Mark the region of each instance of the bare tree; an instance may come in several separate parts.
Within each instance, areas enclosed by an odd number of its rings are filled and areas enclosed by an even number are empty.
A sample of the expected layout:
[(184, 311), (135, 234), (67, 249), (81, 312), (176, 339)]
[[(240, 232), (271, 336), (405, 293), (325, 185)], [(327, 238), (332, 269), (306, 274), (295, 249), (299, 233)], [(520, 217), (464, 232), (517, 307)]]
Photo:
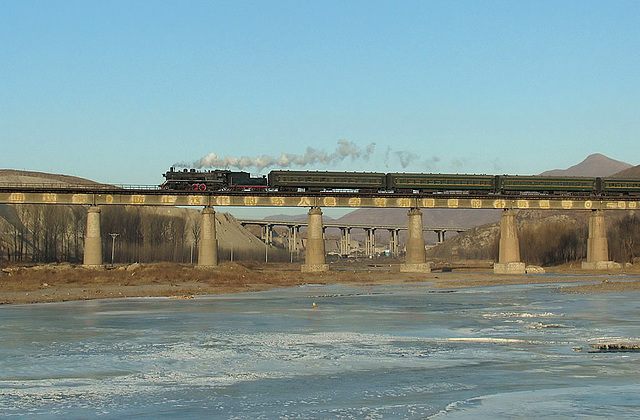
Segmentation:
[(624, 262), (632, 262), (634, 258), (640, 254), (640, 219), (634, 211), (613, 222), (611, 227), (608, 232), (609, 246), (611, 255), (614, 260)]
[(528, 227), (524, 227), (519, 234), (522, 260), (529, 263), (546, 266), (565, 263), (582, 258), (586, 255), (586, 249), (587, 231), (586, 226), (580, 226), (568, 224), (560, 221), (548, 221), (539, 225)]
[(197, 254), (200, 240), (201, 236), (201, 228), (200, 219), (199, 217), (195, 217), (191, 219), (192, 224), (190, 232), (191, 234), (191, 239), (193, 242), (193, 252)]

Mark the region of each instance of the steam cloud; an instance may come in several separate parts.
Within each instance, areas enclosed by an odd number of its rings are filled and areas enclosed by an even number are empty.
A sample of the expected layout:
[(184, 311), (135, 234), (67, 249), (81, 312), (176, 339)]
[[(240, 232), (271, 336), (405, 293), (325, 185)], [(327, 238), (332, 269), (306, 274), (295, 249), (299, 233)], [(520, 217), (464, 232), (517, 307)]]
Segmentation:
[[(177, 163), (173, 166), (183, 167), (208, 168), (227, 168), (231, 167), (239, 169), (255, 168), (259, 170), (272, 167), (285, 168), (297, 167), (302, 168), (318, 164), (329, 167), (348, 159), (354, 162), (358, 160), (369, 161), (374, 152), (376, 144), (372, 142), (363, 149), (357, 146), (353, 141), (339, 140), (335, 151), (329, 152), (308, 147), (304, 154), (281, 153), (278, 157), (266, 155), (254, 157), (243, 156), (239, 157), (229, 156), (220, 156), (215, 153), (210, 153), (191, 164)], [(417, 154), (405, 151), (399, 151), (393, 152), (388, 148), (385, 154), (385, 164), (388, 165), (389, 155), (392, 153), (398, 159), (402, 167), (405, 168), (420, 158)]]

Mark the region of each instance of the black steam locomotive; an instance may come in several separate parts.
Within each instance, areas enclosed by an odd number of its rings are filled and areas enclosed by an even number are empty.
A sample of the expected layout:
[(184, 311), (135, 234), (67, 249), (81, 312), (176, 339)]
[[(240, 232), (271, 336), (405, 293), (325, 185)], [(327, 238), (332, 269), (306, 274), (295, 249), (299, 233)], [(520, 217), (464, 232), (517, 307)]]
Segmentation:
[(434, 193), (454, 192), (459, 193), (481, 192), (495, 194), (564, 194), (587, 195), (640, 195), (640, 179), (616, 179), (610, 178), (485, 175), (445, 174), (344, 172), (312, 171), (289, 171), (273, 170), (266, 176), (253, 176), (246, 172), (237, 172), (226, 170), (199, 171), (194, 169), (185, 169), (179, 172), (172, 168), (163, 175), (166, 179), (161, 188), (171, 190), (225, 191), (242, 190), (300, 191), (314, 192), (339, 190), (365, 192)]
[(255, 177), (246, 172), (235, 172), (228, 170), (221, 170), (199, 171), (192, 169), (185, 169), (177, 172), (173, 166), (170, 170), (163, 175), (166, 180), (161, 186), (162, 189), (173, 190), (188, 190), (199, 191), (212, 190), (216, 191), (225, 190), (244, 190), (248, 189), (253, 190), (267, 189), (268, 187), (266, 176)]

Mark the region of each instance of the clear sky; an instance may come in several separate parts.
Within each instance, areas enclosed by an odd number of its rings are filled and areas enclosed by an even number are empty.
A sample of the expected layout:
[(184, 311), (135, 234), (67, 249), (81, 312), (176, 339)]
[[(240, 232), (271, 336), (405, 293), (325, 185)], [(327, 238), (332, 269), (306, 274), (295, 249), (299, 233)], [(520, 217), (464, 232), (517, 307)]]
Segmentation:
[[(307, 168), (333, 170), (534, 174), (553, 168), (567, 168), (595, 152), (635, 165), (640, 164), (640, 1), (537, 1), (374, 1), (276, 1), (172, 1), (0, 0), (0, 167), (69, 174), (104, 182), (138, 184), (161, 184), (163, 173), (176, 162), (221, 162), (228, 156), (279, 160), (283, 152), (292, 159), (315, 153), (325, 157)], [(265, 173), (276, 166), (246, 170)]]

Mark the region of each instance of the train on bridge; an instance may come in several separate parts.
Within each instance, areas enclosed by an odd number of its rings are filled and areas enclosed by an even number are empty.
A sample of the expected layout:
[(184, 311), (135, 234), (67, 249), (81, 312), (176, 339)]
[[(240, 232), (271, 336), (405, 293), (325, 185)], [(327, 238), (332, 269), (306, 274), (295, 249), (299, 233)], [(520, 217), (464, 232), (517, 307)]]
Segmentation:
[(161, 185), (161, 189), (172, 190), (218, 191), (269, 191), (292, 192), (352, 191), (362, 193), (399, 193), (422, 194), (452, 193), (469, 194), (476, 193), (510, 195), (540, 194), (617, 196), (622, 195), (640, 195), (640, 179), (621, 179), (592, 177), (568, 177), (454, 174), (350, 172), (272, 170), (268, 175), (254, 176), (247, 172), (218, 169), (201, 171), (194, 169), (175, 170), (173, 167), (164, 174), (165, 182)]

